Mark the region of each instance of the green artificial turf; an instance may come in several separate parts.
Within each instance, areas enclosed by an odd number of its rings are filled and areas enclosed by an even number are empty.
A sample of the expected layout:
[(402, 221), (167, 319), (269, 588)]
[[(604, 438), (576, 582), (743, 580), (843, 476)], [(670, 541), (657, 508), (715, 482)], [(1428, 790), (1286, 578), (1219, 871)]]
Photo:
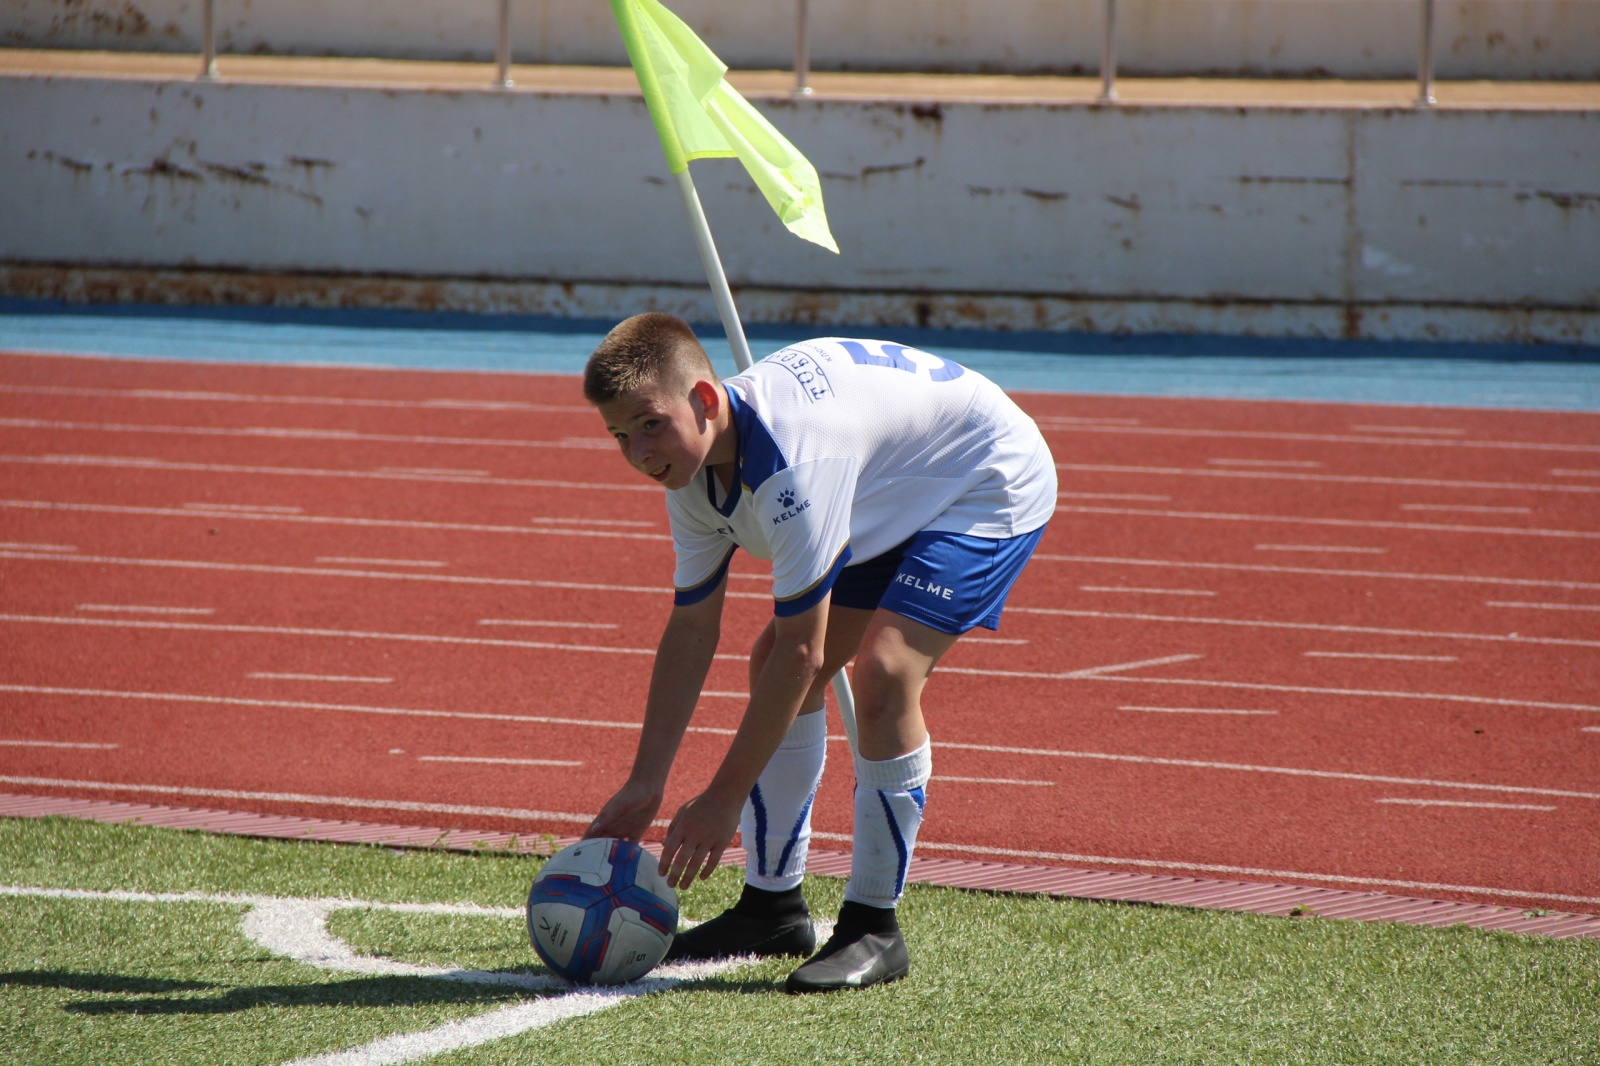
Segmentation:
[[(1600, 942), (1299, 918), (1287, 919), (912, 887), (901, 908), (913, 959), (911, 978), (890, 986), (829, 996), (789, 997), (780, 988), (792, 961), (775, 960), (428, 1061), (442, 1066), (507, 1064), (956, 1063), (1600, 1063)], [(272, 954), (239, 933), (243, 904), (0, 897), (0, 1059), (23, 1064), (283, 1063), (527, 1001), (533, 993), (435, 980), (327, 972)], [(538, 860), (495, 854), (462, 855), (354, 846), (263, 841), (53, 819), (0, 821), (0, 884), (147, 892), (192, 892), (521, 906)], [(333, 912), (328, 930), (362, 952), (414, 963), (539, 972), (520, 919), (350, 909)], [(740, 878), (726, 869), (682, 897), (687, 918), (709, 918), (735, 897)], [(807, 887), (814, 911), (827, 917), (838, 907), (842, 882), (816, 877)]]

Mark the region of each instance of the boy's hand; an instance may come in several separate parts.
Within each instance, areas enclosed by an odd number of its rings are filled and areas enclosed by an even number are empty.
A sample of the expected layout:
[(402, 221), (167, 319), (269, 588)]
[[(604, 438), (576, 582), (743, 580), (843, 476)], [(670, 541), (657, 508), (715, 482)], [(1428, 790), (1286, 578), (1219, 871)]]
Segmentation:
[(728, 804), (703, 793), (683, 805), (673, 819), (663, 844), (659, 868), (669, 885), (681, 890), (688, 888), (696, 878), (705, 879), (713, 872), (738, 828), (742, 800)]
[(662, 792), (646, 785), (630, 781), (606, 804), (584, 832), (583, 838), (612, 837), (638, 842), (649, 828), (662, 800)]

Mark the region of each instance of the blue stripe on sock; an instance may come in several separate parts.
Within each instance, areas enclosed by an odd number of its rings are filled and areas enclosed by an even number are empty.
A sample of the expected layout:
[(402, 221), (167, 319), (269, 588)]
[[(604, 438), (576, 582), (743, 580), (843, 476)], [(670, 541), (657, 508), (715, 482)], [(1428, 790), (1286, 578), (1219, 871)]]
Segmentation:
[(787, 842), (782, 852), (773, 876), (782, 876), (796, 846), (815, 798), (814, 790), (804, 805), (792, 829)]
[(895, 886), (895, 898), (898, 899), (902, 894), (908, 870), (909, 855), (905, 840), (895, 817), (887, 794), (879, 789), (878, 794), (897, 853), (897, 868)]
[(757, 858), (757, 871), (759, 876), (767, 876), (766, 859), (767, 813), (758, 784), (752, 788), (750, 795), (755, 822), (755, 837), (754, 848)]

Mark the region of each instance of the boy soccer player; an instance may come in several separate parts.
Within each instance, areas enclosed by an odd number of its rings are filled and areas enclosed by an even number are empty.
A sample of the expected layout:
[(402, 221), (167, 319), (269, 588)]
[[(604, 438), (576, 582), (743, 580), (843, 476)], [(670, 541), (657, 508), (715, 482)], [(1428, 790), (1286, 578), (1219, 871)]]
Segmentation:
[[(1052, 457), (1035, 424), (993, 383), (960, 365), (903, 346), (868, 340), (824, 339), (793, 344), (727, 381), (719, 381), (689, 325), (669, 314), (630, 317), (611, 331), (587, 363), (583, 386), (630, 465), (664, 487), (676, 553), (675, 604), (658, 647), (638, 750), (629, 778), (585, 833), (640, 840), (658, 811), (673, 760), (695, 707), (717, 646), (729, 560), (737, 547), (772, 562), (774, 615), (750, 653), (750, 701), (725, 757), (706, 789), (677, 810), (663, 843), (662, 871), (680, 889), (710, 874), (738, 829), (747, 852), (746, 887), (735, 907), (676, 938), (669, 959), (738, 955), (813, 955), (787, 979), (791, 993), (873, 985), (906, 975), (910, 960), (895, 915), (922, 815), (932, 759), (919, 696), (942, 654), (975, 625), (996, 629), (1005, 598), (1055, 510), (1056, 478)], [(802, 891), (813, 801), (825, 760), (824, 696), (828, 680), (852, 658), (858, 733), (852, 871), (834, 934), (819, 951)]]

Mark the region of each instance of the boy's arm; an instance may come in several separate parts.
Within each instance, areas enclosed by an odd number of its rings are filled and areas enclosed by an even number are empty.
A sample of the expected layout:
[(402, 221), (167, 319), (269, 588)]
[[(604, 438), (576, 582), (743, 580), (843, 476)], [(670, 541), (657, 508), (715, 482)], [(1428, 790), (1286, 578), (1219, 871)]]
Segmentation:
[(585, 837), (609, 836), (638, 841), (649, 828), (661, 804), (668, 775), (683, 736), (693, 714), (717, 647), (726, 582), (725, 575), (710, 595), (694, 603), (674, 607), (658, 644), (642, 730), (632, 770), (626, 783), (606, 805), (584, 832)]
[(728, 751), (707, 789), (678, 809), (662, 846), (661, 869), (671, 885), (685, 889), (697, 877), (709, 877), (737, 830), (741, 806), (794, 721), (806, 695), (822, 668), (829, 602), (825, 595), (821, 601), (798, 614), (775, 617), (775, 643), (751, 694), (749, 705)]

